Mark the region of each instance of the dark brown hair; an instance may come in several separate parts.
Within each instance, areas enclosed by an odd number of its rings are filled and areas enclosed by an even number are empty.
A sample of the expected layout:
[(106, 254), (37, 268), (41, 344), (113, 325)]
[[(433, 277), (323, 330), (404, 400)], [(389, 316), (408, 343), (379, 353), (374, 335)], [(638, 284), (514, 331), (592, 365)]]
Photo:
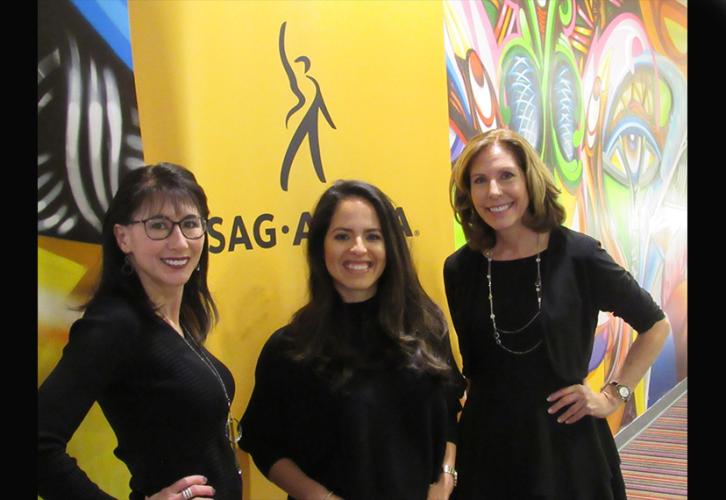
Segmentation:
[[(99, 284), (87, 307), (102, 297), (121, 296), (143, 312), (153, 314), (158, 305), (150, 301), (136, 273), (129, 275), (122, 272), (126, 256), (118, 246), (114, 232), (114, 224), (128, 224), (137, 210), (145, 204), (169, 201), (175, 204), (191, 203), (198, 209), (200, 216), (206, 219), (209, 214), (206, 195), (192, 173), (183, 167), (169, 163), (160, 163), (155, 165), (148, 165), (131, 171), (123, 177), (104, 218), (102, 234), (102, 247), (103, 261)], [(218, 311), (207, 286), (207, 276), (209, 256), (207, 235), (205, 235), (198, 271), (194, 271), (184, 287), (180, 316), (182, 326), (199, 342), (203, 342), (212, 326), (218, 319)]]
[[(326, 267), (324, 253), (325, 238), (336, 208), (343, 199), (360, 198), (373, 205), (378, 217), (385, 246), (386, 266), (379, 280), (376, 294), (377, 322), (383, 331), (398, 347), (408, 367), (440, 376), (448, 376), (450, 369), (445, 343), (448, 339), (447, 323), (440, 309), (428, 296), (419, 282), (405, 237), (394, 207), (389, 198), (374, 185), (355, 180), (339, 180), (325, 191), (317, 203), (311, 219), (307, 247), (307, 260), (309, 267), (309, 302), (294, 314), (290, 327), (294, 344), (292, 351), (294, 360), (311, 364), (321, 372), (334, 363), (343, 350), (333, 338), (337, 333), (333, 306), (340, 300), (332, 278)], [(333, 386), (343, 384), (351, 375), (350, 367), (333, 373)]]

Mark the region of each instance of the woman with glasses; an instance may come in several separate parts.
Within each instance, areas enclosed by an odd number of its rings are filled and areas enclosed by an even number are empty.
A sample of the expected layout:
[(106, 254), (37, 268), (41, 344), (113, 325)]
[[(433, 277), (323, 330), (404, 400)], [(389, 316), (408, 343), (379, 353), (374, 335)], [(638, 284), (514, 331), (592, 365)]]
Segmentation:
[(257, 363), (255, 387), (241, 424), (240, 447), (249, 452), (260, 470), (292, 498), (322, 500), (368, 500), (447, 499), (457, 478), (454, 467), (456, 418), (464, 381), (453, 360), (445, 317), (419, 283), (405, 237), (391, 201), (377, 188), (361, 181), (338, 181), (323, 193), (311, 217), (307, 252), (310, 299), (293, 317), (291, 323), (274, 333), (265, 345)]
[(125, 176), (105, 216), (102, 235), (103, 260), (99, 286), (85, 308), (84, 316), (73, 324), (60, 361), (39, 389), (38, 493), (45, 498), (83, 499), (112, 498), (97, 487), (66, 452), (66, 445), (95, 401), (99, 403), (119, 442), (114, 454), (126, 464), (131, 474), (130, 499), (172, 499), (209, 498), (239, 500), (242, 495), (241, 475), (236, 460), (230, 413), (235, 387), (231, 372), (202, 345), (217, 316), (217, 310), (207, 286), (208, 244), (206, 236), (207, 198), (191, 172), (173, 164), (165, 163), (135, 169)]

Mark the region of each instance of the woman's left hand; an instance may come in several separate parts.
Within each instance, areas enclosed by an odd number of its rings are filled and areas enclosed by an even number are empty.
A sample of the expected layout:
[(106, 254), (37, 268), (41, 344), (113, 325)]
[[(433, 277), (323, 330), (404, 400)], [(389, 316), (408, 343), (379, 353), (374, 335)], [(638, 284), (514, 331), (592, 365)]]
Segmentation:
[(621, 401), (615, 401), (601, 392), (596, 393), (586, 384), (576, 384), (559, 390), (547, 397), (547, 401), (555, 403), (548, 410), (548, 414), (556, 414), (560, 409), (570, 406), (561, 414), (556, 418), (559, 423), (573, 424), (587, 415), (599, 418), (604, 418), (614, 412), (619, 405)]
[(454, 488), (453, 478), (449, 473), (441, 473), (437, 482), (430, 485), (428, 491), (427, 500), (448, 500)]

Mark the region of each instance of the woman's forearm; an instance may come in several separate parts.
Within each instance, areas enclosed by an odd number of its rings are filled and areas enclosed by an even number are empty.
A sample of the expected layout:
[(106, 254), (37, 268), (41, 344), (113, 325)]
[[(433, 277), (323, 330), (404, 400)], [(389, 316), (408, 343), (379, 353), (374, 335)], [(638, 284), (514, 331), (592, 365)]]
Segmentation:
[(330, 490), (308, 476), (291, 460), (287, 458), (281, 458), (272, 465), (269, 471), (269, 479), (292, 497), (299, 500), (328, 500), (330, 497)]

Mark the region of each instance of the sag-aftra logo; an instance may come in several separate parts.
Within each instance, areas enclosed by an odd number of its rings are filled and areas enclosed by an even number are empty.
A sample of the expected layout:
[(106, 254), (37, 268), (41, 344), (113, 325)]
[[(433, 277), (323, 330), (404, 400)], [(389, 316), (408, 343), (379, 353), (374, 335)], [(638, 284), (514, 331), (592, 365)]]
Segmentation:
[[(216, 216), (210, 218), (208, 222), (209, 251), (215, 254), (225, 251), (232, 252), (238, 250), (252, 250), (256, 248), (267, 249), (275, 247), (279, 243), (298, 246), (308, 237), (311, 214), (307, 212), (302, 212), (296, 221), (281, 221), (270, 213), (263, 213), (253, 218), (244, 219), (241, 215), (236, 215), (232, 220)], [(402, 207), (397, 207), (396, 211), (397, 217), (405, 235), (411, 237), (420, 234), (418, 230), (412, 231)]]
[[(320, 182), (326, 183), (318, 134), (320, 114), (331, 128), (336, 128), (332, 118), (324, 100), (319, 82), (310, 75), (311, 59), (303, 54), (295, 58), (294, 62), (303, 65), (294, 67), (290, 62), (285, 47), (285, 33), (287, 22), (283, 22), (279, 30), (278, 45), (281, 62), (291, 90), (297, 100), (285, 117), (284, 123), (286, 128), (291, 117), (300, 112), (302, 119), (293, 133), (283, 158), (280, 173), (280, 186), (283, 191), (288, 191), (291, 167), (303, 144), (307, 141), (315, 173)], [(264, 213), (254, 216), (237, 215), (226, 219), (218, 216), (210, 217), (208, 224), (209, 247), (210, 253), (233, 252), (239, 250), (269, 249), (279, 244), (298, 246), (308, 237), (311, 214), (305, 211), (293, 220), (282, 220), (271, 213)], [(412, 231), (403, 208), (399, 207), (396, 212), (404, 233), (408, 237), (418, 235), (418, 231)], [(315, 93), (307, 96), (302, 92), (297, 78), (303, 76), (312, 82)]]

